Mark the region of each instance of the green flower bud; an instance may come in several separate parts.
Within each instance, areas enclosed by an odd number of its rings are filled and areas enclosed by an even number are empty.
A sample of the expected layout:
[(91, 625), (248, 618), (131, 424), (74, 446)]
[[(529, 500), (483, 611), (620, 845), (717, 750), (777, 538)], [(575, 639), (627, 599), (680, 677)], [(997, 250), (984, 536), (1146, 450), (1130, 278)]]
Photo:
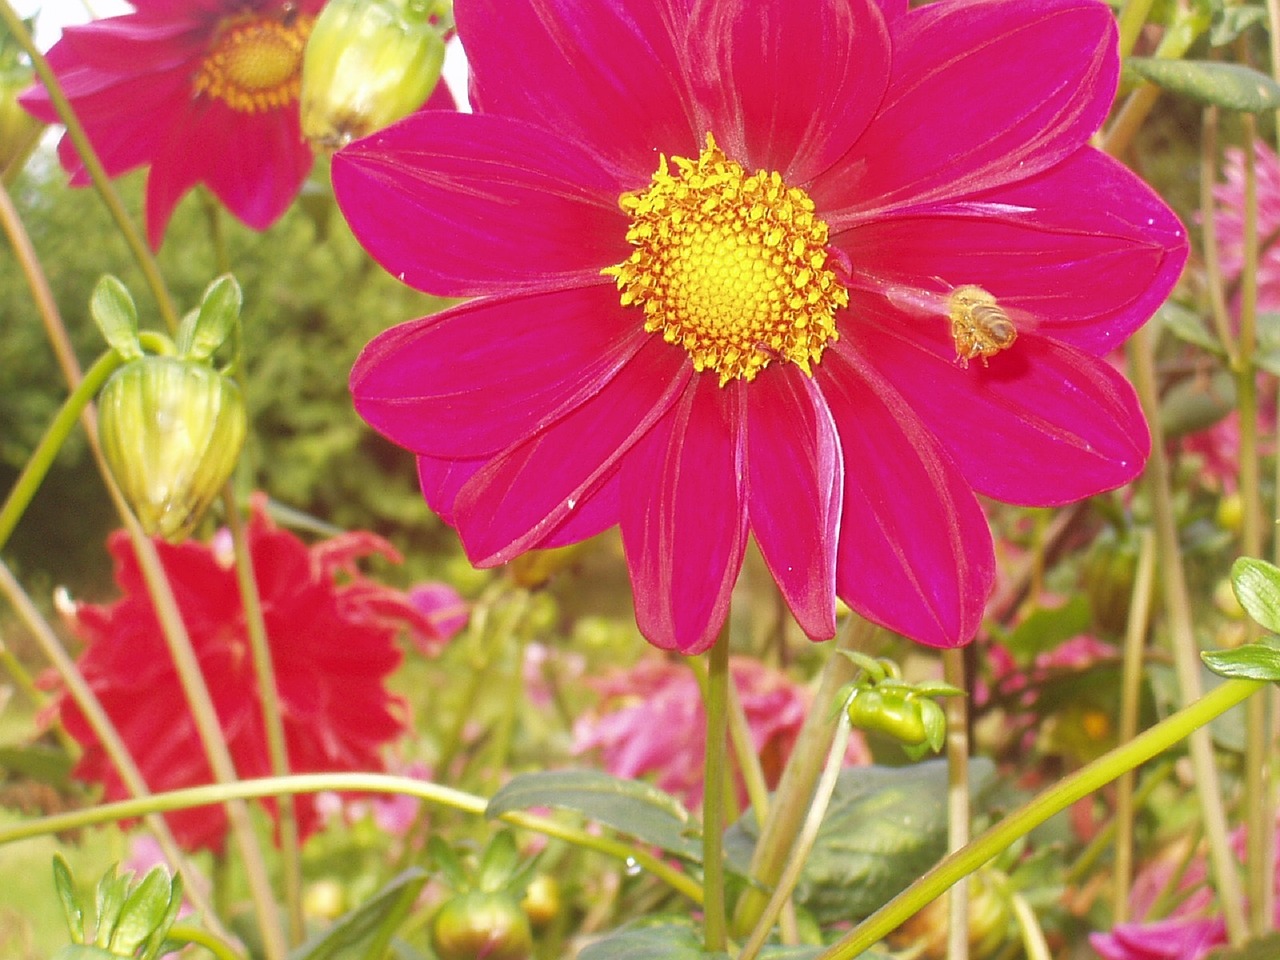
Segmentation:
[(126, 364), (111, 377), (100, 394), (100, 435), (103, 451), (114, 476), (147, 533), (178, 541), (189, 534), (233, 471), (245, 439), (247, 419), (240, 392), (232, 380), (199, 362), (171, 357), (146, 356)]
[(85, 911), (78, 901), (71, 871), (61, 856), (55, 856), (53, 867), (55, 888), (62, 903), (73, 943), (55, 954), (55, 960), (111, 960), (115, 958), (136, 958), (140, 960), (153, 960), (158, 956), (181, 907), (183, 886), (180, 876), (171, 877), (161, 866), (154, 868), (135, 884), (131, 870), (120, 875), (117, 864), (101, 877), (95, 896), (97, 928), (90, 938), (84, 924)]
[(506, 892), (471, 891), (457, 895), (445, 903), (436, 914), (431, 927), (432, 946), (442, 960), (526, 960), (532, 954), (532, 935), (528, 919), (514, 896)]
[[(20, 106), (17, 100), (18, 95), (32, 83), (34, 73), (25, 60), (16, 40), (0, 27), (0, 179), (7, 180), (23, 166), (38, 141), (44, 125)], [(33, 21), (24, 21), (30, 30)]]
[(301, 86), (301, 127), (304, 136), (318, 149), (334, 150), (414, 112), (425, 102), (438, 82), (446, 46), (432, 14), (434, 5), (420, 0), (330, 0), (313, 27), (304, 56)]

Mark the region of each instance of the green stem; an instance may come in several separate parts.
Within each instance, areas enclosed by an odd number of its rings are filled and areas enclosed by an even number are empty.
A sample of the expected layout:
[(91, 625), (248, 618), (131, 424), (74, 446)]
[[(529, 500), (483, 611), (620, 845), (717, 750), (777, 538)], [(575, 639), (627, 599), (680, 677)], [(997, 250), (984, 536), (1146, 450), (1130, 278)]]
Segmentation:
[(233, 950), (224, 939), (198, 927), (186, 925), (174, 925), (167, 934), (167, 938), (179, 944), (193, 944), (201, 947), (212, 953), (217, 960), (244, 960), (241, 956)]
[(1205, 272), (1205, 286), (1209, 296), (1214, 330), (1232, 368), (1238, 364), (1238, 348), (1230, 326), (1225, 279), (1222, 273), (1220, 251), (1216, 227), (1214, 190), (1218, 160), (1218, 144), (1219, 112), (1217, 106), (1209, 106), (1203, 111), (1200, 165), (1200, 206)]
[[(815, 708), (809, 710), (770, 806), (769, 814), (753, 854), (750, 875), (759, 886), (749, 887), (739, 898), (734, 917), (734, 932), (746, 936), (756, 925), (768, 900), (768, 893), (778, 882), (808, 809), (809, 803), (836, 730), (837, 718), (827, 709)], [(833, 704), (841, 687), (851, 679), (858, 669), (850, 659), (837, 653), (841, 649), (862, 650), (868, 646), (877, 628), (852, 613), (829, 653), (814, 700), (815, 704)]]
[[(1180, 695), (1184, 704), (1198, 700), (1202, 687), (1193, 618), (1171, 492), (1170, 470), (1162, 442), (1161, 414), (1155, 364), (1155, 332), (1149, 324), (1138, 330), (1129, 344), (1135, 386), (1154, 439), (1145, 477), (1152, 500), (1156, 553), (1160, 561), (1164, 603)], [(1207, 730), (1198, 730), (1190, 737), (1189, 750), (1210, 853), (1210, 859), (1231, 943), (1239, 943), (1246, 933), (1242, 891), (1235, 859), (1229, 840), (1213, 746)]]
[(1146, 22), (1155, 0), (1126, 0), (1118, 16), (1120, 37), (1119, 49), (1122, 58), (1130, 55), (1135, 47), (1138, 36)]
[[(967, 697), (951, 696), (944, 699), (947, 721), (946, 755), (948, 764), (948, 852), (954, 852), (964, 847), (970, 840), (969, 753)], [(969, 893), (967, 879), (961, 878), (950, 891), (949, 898), (947, 949), (948, 960), (967, 960), (969, 949)], [(941, 651), (945, 682), (961, 690), (967, 690), (963, 649), (949, 649)]]
[[(759, 757), (751, 738), (750, 727), (736, 685), (731, 682), (728, 687), (728, 726), (730, 742), (738, 770), (742, 775), (746, 788), (751, 809), (758, 825), (763, 825), (767, 818), (769, 805), (768, 789)], [(705, 664), (697, 657), (686, 657), (685, 662), (697, 676), (700, 689), (706, 690), (707, 671)]]
[(30, 58), (34, 68), (84, 165), (85, 169), (137, 262), (156, 301), (161, 314), (171, 333), (177, 330), (179, 318), (156, 261), (144, 238), (131, 219), (49, 64), (36, 45), (25, 25), (8, 0), (0, 0), (0, 18)]
[[(775, 921), (788, 903), (815, 843), (824, 817), (835, 789), (850, 739), (850, 725), (840, 719), (810, 806), (783, 873), (749, 939), (739, 955), (738, 960), (755, 960), (766, 941)], [(828, 706), (819, 702), (815, 708), (825, 710)]]
[[(285, 776), (291, 771), (284, 725), (279, 702), (278, 688), (252, 556), (241, 513), (233, 491), (229, 483), (224, 490), (222, 498), (233, 543), (237, 581), (256, 678), (271, 771), (276, 776)], [(297, 946), (306, 937), (302, 907), (302, 873), (299, 836), (294, 798), (287, 795), (278, 802), (277, 808), (290, 946)]]
[(66, 440), (75, 428), (82, 413), (90, 404), (108, 378), (123, 362), (115, 350), (110, 350), (97, 360), (66, 400), (28, 460), (0, 510), (0, 550), (4, 547), (17, 524), (36, 493)]
[(817, 960), (853, 960), (954, 884), (1000, 854), (1049, 818), (1128, 771), (1165, 751), (1266, 686), (1262, 681), (1234, 679), (1225, 682), (1200, 699), (1050, 787), (958, 851), (947, 856), (920, 879), (818, 956)]
[[(255, 779), (193, 787), (10, 824), (0, 824), (0, 846), (17, 841), (157, 813), (253, 799), (325, 792), (404, 795), (473, 815), (484, 816), (488, 806), (486, 798), (449, 787), (409, 777), (367, 773), (322, 773)], [(634, 862), (695, 903), (703, 902), (703, 891), (697, 882), (652, 852), (647, 846), (633, 845), (608, 837), (598, 836), (547, 817), (521, 812), (509, 812), (496, 818), (502, 822), (609, 856), (623, 862)]]
[(727, 943), (727, 931), (723, 853), (723, 839), (726, 791), (727, 715), (728, 688), (732, 681), (729, 670), (729, 619), (726, 614), (725, 624), (709, 654), (705, 702), (706, 728), (703, 811), (704, 925), (704, 949), (711, 953), (724, 951)]
[[(1102, 136), (1102, 149), (1113, 156), (1118, 157), (1125, 153), (1137, 132), (1160, 97), (1161, 89), (1153, 83), (1143, 81), (1131, 92), (1117, 113), (1111, 125)], [(1180, 59), (1199, 36), (1195, 11), (1181, 8), (1174, 22), (1165, 32), (1155, 52), (1155, 56), (1164, 59)]]

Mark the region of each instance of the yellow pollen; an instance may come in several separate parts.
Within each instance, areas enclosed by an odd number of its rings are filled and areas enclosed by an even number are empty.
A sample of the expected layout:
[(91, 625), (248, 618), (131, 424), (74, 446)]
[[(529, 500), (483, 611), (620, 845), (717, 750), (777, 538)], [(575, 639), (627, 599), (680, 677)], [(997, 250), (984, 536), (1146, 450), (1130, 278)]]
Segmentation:
[(828, 345), (838, 338), (833, 314), (848, 303), (848, 293), (827, 264), (828, 225), (814, 215), (815, 204), (803, 190), (786, 185), (777, 171), (748, 174), (737, 162), (727, 159), (708, 132), (706, 148), (696, 160), (673, 156), (674, 173), (663, 155), (647, 189), (622, 194), (620, 204), (633, 220), (625, 238), (636, 248), (625, 262), (602, 271), (616, 279), (622, 305), (643, 307), (646, 329), (687, 350), (697, 371), (714, 370), (722, 387), (732, 379), (751, 380), (773, 360), (791, 361), (809, 375)]
[(195, 94), (221, 99), (233, 110), (243, 113), (263, 112), (287, 106), (297, 101), (299, 95), (302, 57), (315, 18), (290, 13), (281, 18), (243, 12), (220, 23), (210, 48), (195, 77), (193, 87)]

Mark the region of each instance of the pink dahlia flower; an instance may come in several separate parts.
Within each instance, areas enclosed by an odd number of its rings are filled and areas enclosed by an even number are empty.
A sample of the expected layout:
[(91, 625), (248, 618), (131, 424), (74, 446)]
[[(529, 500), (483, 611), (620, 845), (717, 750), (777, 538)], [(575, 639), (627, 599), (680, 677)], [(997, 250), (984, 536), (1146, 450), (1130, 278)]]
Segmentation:
[[(1254, 145), (1255, 171), (1257, 186), (1257, 232), (1265, 246), (1260, 250), (1258, 270), (1258, 309), (1265, 311), (1280, 311), (1280, 246), (1274, 239), (1280, 229), (1280, 158), (1259, 138)], [(1218, 233), (1222, 271), (1229, 280), (1238, 278), (1243, 268), (1244, 256), (1245, 182), (1244, 152), (1238, 148), (1230, 148), (1225, 153), (1224, 182), (1213, 189), (1217, 204), (1215, 222)]]
[[(364, 578), (354, 568), (355, 558), (373, 553), (396, 558), (390, 545), (368, 533), (351, 534), (309, 547), (289, 532), (273, 527), (258, 503), (247, 530), (260, 592), (291, 767), (296, 772), (382, 770), (382, 747), (404, 732), (404, 705), (385, 688), (385, 680), (402, 659), (394, 639), (401, 628), (428, 633), (436, 628), (403, 594)], [(109, 540), (123, 597), (108, 605), (78, 605), (73, 623), (85, 645), (78, 667), (118, 729), (150, 788), (159, 791), (210, 783), (213, 778), (129, 539), (118, 532)], [(157, 541), (158, 550), (208, 686), (238, 774), (243, 777), (268, 776), (271, 771), (258, 690), (235, 572), (210, 546), (191, 541), (178, 545)], [(61, 720), (86, 750), (74, 771), (78, 778), (103, 784), (107, 800), (128, 797), (119, 775), (73, 701), (61, 701)], [(207, 807), (166, 814), (178, 840), (187, 847), (221, 850), (228, 826), (222, 807)], [(304, 836), (320, 825), (314, 797), (298, 797), (299, 828)]]
[(806, 634), (832, 636), (837, 595), (865, 617), (933, 646), (957, 646), (975, 635), (994, 574), (991, 536), (975, 493), (1018, 504), (1057, 505), (1126, 483), (1142, 469), (1150, 439), (1130, 385), (1103, 359), (1162, 303), (1186, 259), (1186, 233), (1164, 203), (1126, 168), (1086, 145), (1111, 106), (1118, 73), (1116, 22), (1101, 0), (946, 0), (909, 11), (906, 0), (456, 0), (456, 19), (472, 70), (473, 115), (419, 114), (341, 150), (331, 167), (338, 201), (359, 240), (394, 276), (438, 295), (479, 299), (388, 331), (365, 348), (350, 377), (358, 412), (381, 433), (416, 453), (427, 503), (456, 528), (473, 563), (499, 565), (527, 549), (572, 543), (619, 523), (642, 633), (658, 647), (699, 652), (715, 641), (751, 534)]
[[(109, 175), (115, 176), (148, 164), (146, 217), (149, 243), (158, 249), (174, 208), (183, 195), (203, 182), (236, 217), (258, 231), (274, 223), (293, 201), (312, 166), (312, 153), (300, 134), (298, 99), (303, 48), (323, 0), (131, 0), (136, 12), (67, 28), (47, 57)], [(37, 85), (21, 98), (28, 110), (47, 123), (58, 119), (47, 92)], [(89, 177), (70, 139), (64, 135), (58, 152), (75, 185), (88, 184)]]

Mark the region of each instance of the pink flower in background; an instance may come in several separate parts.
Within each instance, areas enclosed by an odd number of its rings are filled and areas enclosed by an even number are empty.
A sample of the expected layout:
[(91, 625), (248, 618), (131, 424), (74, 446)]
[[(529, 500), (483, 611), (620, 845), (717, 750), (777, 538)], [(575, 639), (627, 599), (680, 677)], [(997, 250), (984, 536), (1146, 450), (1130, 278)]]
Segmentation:
[[(382, 748), (404, 732), (404, 707), (385, 687), (385, 681), (401, 660), (394, 638), (400, 629), (426, 630), (432, 627), (406, 597), (359, 574), (353, 561), (371, 553), (397, 558), (389, 544), (367, 533), (348, 534), (312, 547), (270, 523), (258, 499), (247, 530), (261, 597), (292, 771), (309, 772), (383, 769)], [(122, 736), (149, 787), (156, 792), (212, 782), (212, 775), (128, 537), (117, 532), (109, 540), (123, 597), (109, 605), (79, 604), (72, 622), (85, 645), (78, 666)], [(220, 561), (211, 547), (191, 540), (178, 546), (159, 541), (156, 545), (213, 700), (239, 777), (271, 775), (257, 683), (235, 573)], [(117, 800), (130, 795), (75, 703), (64, 697), (60, 714), (69, 733), (85, 748), (74, 775), (104, 785), (106, 800)], [(166, 813), (178, 840), (188, 848), (222, 849), (228, 824), (221, 806)], [(297, 798), (298, 824), (303, 837), (317, 827), (320, 819), (312, 796)]]
[[(705, 743), (705, 714), (697, 681), (687, 665), (648, 658), (635, 666), (588, 682), (601, 697), (598, 708), (575, 723), (575, 754), (599, 750), (606, 771), (625, 780), (655, 773), (658, 786), (694, 807), (702, 801)], [(810, 706), (808, 691), (780, 673), (749, 658), (731, 658), (730, 670), (750, 726), (751, 738), (770, 786), (774, 786)], [(849, 762), (866, 763), (869, 758), (859, 737), (850, 746)], [(745, 788), (739, 778), (739, 801), (745, 801)]]
[[(1280, 230), (1280, 160), (1261, 138), (1254, 141), (1255, 170), (1257, 187), (1257, 233), (1264, 243), (1270, 241), (1260, 252), (1258, 271), (1258, 309), (1265, 311), (1280, 311), (1280, 245), (1274, 241)], [(1214, 196), (1217, 203), (1215, 222), (1218, 234), (1220, 260), (1224, 277), (1229, 280), (1237, 280), (1243, 268), (1244, 255), (1245, 181), (1244, 152), (1238, 148), (1229, 148), (1225, 151), (1224, 182), (1214, 187)]]
[[(296, 197), (312, 165), (312, 153), (300, 134), (298, 102), (302, 53), (314, 19), (325, 0), (132, 0), (136, 12), (65, 29), (62, 39), (48, 52), (48, 59), (109, 176), (149, 165), (146, 200), (147, 235), (153, 247), (158, 248), (177, 201), (197, 184), (205, 184), (233, 214), (250, 227), (261, 230), (275, 222)], [(50, 124), (59, 120), (47, 92), (39, 84), (22, 96), (24, 107)], [(89, 177), (70, 139), (64, 135), (58, 152), (75, 185), (88, 184)]]
[(455, 15), (472, 70), (473, 115), (419, 114), (341, 150), (331, 166), (337, 199), (356, 236), (389, 272), (434, 295), (480, 298), (386, 332), (367, 347), (351, 374), (356, 408), (378, 431), (417, 454), (423, 493), (481, 567), (504, 563), (526, 550), (574, 543), (619, 523), (642, 633), (658, 647), (696, 653), (710, 647), (723, 623), (749, 535), (754, 538), (799, 624), (815, 640), (834, 634), (836, 596), (870, 619), (930, 645), (955, 646), (975, 635), (994, 576), (991, 537), (975, 493), (1018, 504), (1057, 505), (1126, 483), (1143, 467), (1149, 437), (1130, 385), (1103, 359), (1162, 303), (1186, 259), (1186, 233), (1162, 201), (1127, 169), (1087, 145), (1111, 106), (1119, 71), (1114, 15), (1099, 0), (946, 0), (909, 11), (906, 1), (457, 0)]

